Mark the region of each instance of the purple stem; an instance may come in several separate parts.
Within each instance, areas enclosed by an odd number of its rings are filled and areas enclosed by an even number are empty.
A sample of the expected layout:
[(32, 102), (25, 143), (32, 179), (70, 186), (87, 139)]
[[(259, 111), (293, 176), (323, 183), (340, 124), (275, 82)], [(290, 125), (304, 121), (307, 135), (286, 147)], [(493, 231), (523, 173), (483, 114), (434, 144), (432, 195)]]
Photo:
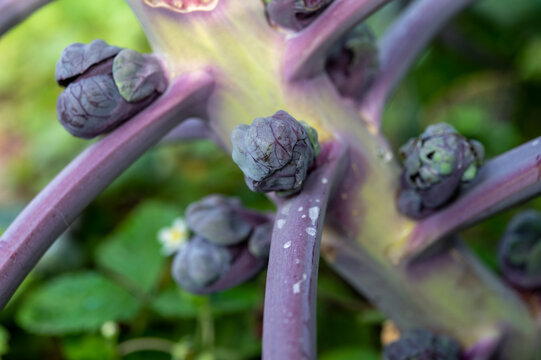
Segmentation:
[(201, 119), (195, 118), (190, 118), (178, 125), (170, 131), (167, 135), (162, 138), (161, 143), (172, 143), (185, 141), (190, 140), (196, 140), (209, 139), (211, 136), (211, 132), (207, 122)]
[(1, 36), (13, 27), (24, 20), (35, 11), (53, 0), (0, 0), (0, 36)]
[(148, 149), (180, 122), (188, 117), (204, 115), (206, 101), (213, 87), (214, 81), (207, 73), (199, 72), (184, 75), (174, 80), (166, 92), (146, 109), (88, 148), (76, 158), (42, 190), (20, 214), (0, 238), (0, 307), (4, 306), (20, 283), (47, 249), (54, 241), (98, 194)]
[(392, 0), (335, 0), (315, 21), (297, 35), (288, 41), (285, 54), (285, 64), (284, 66), (286, 79), (297, 80), (314, 76), (324, 72), (324, 66), (327, 55), (334, 44), (356, 25), (364, 20), (374, 12)]
[(232, 288), (241, 284), (248, 280), (260, 272), (267, 263), (267, 259), (257, 257), (250, 253), (246, 244), (243, 244), (235, 258), (231, 267), (226, 274), (213, 284), (205, 288), (200, 289), (195, 293), (202, 294), (210, 294), (226, 290)]
[(476, 180), (463, 189), (459, 197), (450, 205), (418, 223), (410, 238), (405, 250), (405, 255), (409, 257), (420, 253), (438, 240), (447, 235), (469, 226), (507, 208), (541, 194), (541, 137), (537, 138), (499, 156), (486, 163), (481, 169)]
[(493, 337), (482, 340), (473, 346), (465, 350), (462, 356), (463, 360), (487, 360), (494, 359), (496, 353), (502, 341), (501, 333)]
[(315, 170), (308, 177), (301, 193), (282, 203), (278, 209), (273, 231), (267, 276), (264, 310), (263, 335), (263, 360), (295, 360), (316, 358), (316, 343), (315, 339), (316, 319), (315, 315), (317, 280), (321, 234), (328, 201), (334, 187), (341, 179), (346, 163), (346, 149), (336, 141), (324, 147), (316, 162)]
[(360, 108), (362, 114), (366, 121), (379, 128), (384, 105), (389, 95), (430, 41), (449, 20), (474, 0), (417, 0), (407, 8), (404, 12), (390, 27), (380, 41), (380, 71), (364, 98)]

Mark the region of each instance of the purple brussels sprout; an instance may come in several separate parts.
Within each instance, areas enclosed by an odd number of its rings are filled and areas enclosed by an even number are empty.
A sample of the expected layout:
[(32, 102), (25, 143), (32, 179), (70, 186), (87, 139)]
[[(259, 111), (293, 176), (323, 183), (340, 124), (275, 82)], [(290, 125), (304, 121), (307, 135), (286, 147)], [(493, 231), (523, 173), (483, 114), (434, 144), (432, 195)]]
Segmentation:
[(468, 183), (474, 179), (484, 160), (484, 149), (482, 144), (474, 140), (468, 140), (457, 132), (451, 125), (444, 123), (429, 126), (419, 138), (411, 139), (400, 149), (400, 154), (404, 162), (404, 167), (401, 180), (402, 186), (398, 201), (398, 207), (405, 214), (415, 218), (426, 216), (433, 210), (447, 204), (457, 193), (461, 184)]
[(193, 236), (187, 243), (183, 244), (175, 256), (172, 265), (172, 275), (176, 282), (188, 291), (196, 293), (218, 281), (230, 268), (232, 260), (232, 255), (228, 248), (214, 244), (199, 236)]
[(269, 258), (271, 240), (272, 236), (273, 226), (273, 222), (268, 222), (256, 227), (248, 240), (248, 248), (251, 254), (257, 257), (262, 258)]
[(213, 243), (220, 245), (230, 245), (237, 244), (246, 240), (252, 230), (252, 224), (246, 220), (242, 211), (241, 212), (242, 205), (239, 199), (235, 198), (230, 198), (219, 195), (210, 195), (197, 202), (191, 204), (186, 211), (186, 219), (188, 227), (195, 233)]
[(320, 150), (317, 138), (317, 132), (305, 123), (297, 121), (285, 111), (279, 111), (272, 116), (265, 118), (256, 118), (251, 126), (243, 124), (234, 129), (231, 136), (233, 147), (232, 157), (235, 163), (240, 167), (244, 174), (246, 183), (251, 190), (257, 192), (269, 192), (276, 191), (280, 195), (286, 196), (294, 194), (300, 191), (309, 170), (312, 166)]
[(375, 37), (369, 27), (364, 24), (360, 24), (351, 31), (334, 46), (327, 59), (325, 65), (327, 73), (341, 96), (360, 101), (364, 93), (369, 87), (378, 71), (379, 67), (379, 55)]
[(111, 71), (108, 69), (94, 69), (99, 65), (108, 62), (106, 61), (112, 59), (123, 49), (109, 45), (104, 41), (100, 39), (96, 39), (89, 44), (75, 43), (70, 45), (64, 49), (59, 60), (56, 64), (55, 77), (59, 85), (66, 87), (72, 82), (92, 69), (93, 74), (98, 73), (105, 74)]
[(60, 122), (72, 135), (83, 138), (92, 138), (111, 130), (153, 102), (166, 88), (166, 81), (159, 62), (151, 56), (139, 54), (133, 50), (121, 49), (108, 45), (102, 40), (95, 40), (87, 45), (78, 43), (68, 46), (63, 52), (56, 66), (56, 79), (58, 84), (67, 88), (60, 94), (57, 103), (57, 111)]
[(450, 337), (437, 335), (423, 329), (413, 329), (405, 332), (400, 339), (384, 347), (383, 354), (383, 360), (460, 360), (460, 347), (458, 343)]
[(541, 214), (535, 211), (532, 210), (519, 213), (514, 217), (508, 225), (504, 234), (500, 242), (499, 253), (499, 260), (502, 271), (507, 280), (513, 284), (521, 288), (531, 290), (536, 290), (541, 288)]
[(318, 15), (322, 13), (333, 0), (271, 0), (267, 5), (267, 13), (272, 25), (296, 31), (299, 31), (306, 27), (316, 19)]
[(260, 272), (266, 264), (269, 250), (272, 231), (272, 222), (268, 215), (259, 213), (243, 208), (239, 199), (226, 197), (221, 195), (210, 195), (197, 202), (191, 204), (186, 211), (186, 224), (195, 234), (189, 241), (180, 247), (173, 262), (172, 272), (177, 283), (188, 291), (199, 294), (210, 293), (227, 289), (242, 283)]

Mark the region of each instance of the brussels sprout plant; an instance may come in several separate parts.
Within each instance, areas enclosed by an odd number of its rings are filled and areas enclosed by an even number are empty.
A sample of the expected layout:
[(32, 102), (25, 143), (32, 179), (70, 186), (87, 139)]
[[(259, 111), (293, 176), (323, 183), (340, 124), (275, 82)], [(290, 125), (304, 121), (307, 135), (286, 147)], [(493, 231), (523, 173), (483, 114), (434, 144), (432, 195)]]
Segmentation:
[[(187, 207), (184, 231), (194, 234), (175, 253), (171, 272), (177, 283), (190, 292), (207, 294), (235, 287), (267, 267), (261, 356), (266, 360), (316, 359), (317, 355), (315, 307), (320, 253), (330, 266), (396, 324), (404, 336), (384, 349), (385, 359), (541, 359), (538, 291), (541, 277), (541, 236), (538, 213), (515, 219), (504, 234), (499, 256), (504, 268), (504, 279), (493, 274), (458, 237), (457, 232), (541, 193), (541, 137), (485, 161), (483, 144), (463, 136), (447, 123), (433, 124), (399, 149), (399, 162), (382, 131), (382, 115), (387, 99), (429, 43), (451, 18), (474, 1), (470, 0), (415, 0), (408, 3), (383, 36), (376, 39), (364, 21), (392, 0), (126, 0), (142, 26), (153, 50), (151, 55), (109, 45), (102, 40), (69, 45), (58, 58), (56, 80), (64, 88), (57, 101), (58, 120), (72, 135), (83, 138), (102, 136), (65, 167), (18, 216), (0, 238), (0, 302), (3, 307), (46, 250), (108, 185), (162, 138), (178, 142), (202, 137), (213, 140), (230, 155), (252, 191), (266, 193), (276, 206), (274, 215), (246, 209), (237, 199), (211, 195)], [(0, 1), (0, 34), (48, 1)]]

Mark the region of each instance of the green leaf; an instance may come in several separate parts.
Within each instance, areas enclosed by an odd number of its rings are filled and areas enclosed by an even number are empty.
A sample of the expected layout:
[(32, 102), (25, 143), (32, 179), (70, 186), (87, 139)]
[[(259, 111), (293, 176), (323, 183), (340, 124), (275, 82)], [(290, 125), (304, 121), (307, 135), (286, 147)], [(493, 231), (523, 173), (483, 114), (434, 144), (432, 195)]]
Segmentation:
[(2, 357), (1, 356), (7, 354), (9, 350), (9, 341), (10, 335), (7, 329), (6, 329), (2, 326), (0, 326), (0, 359)]
[(115, 321), (130, 320), (135, 316), (139, 307), (138, 301), (128, 292), (98, 273), (92, 272), (85, 272), (81, 273), (71, 273), (55, 278), (28, 295), (16, 313), (16, 319), (20, 326), (32, 333), (54, 335), (98, 330), (104, 322), (111, 320)]
[(531, 16), (541, 9), (541, 4), (539, 1), (525, 0), (515, 0), (511, 3), (507, 0), (487, 0), (476, 3), (473, 8), (500, 25), (507, 26), (511, 26), (517, 24)]
[(367, 348), (342, 348), (335, 350), (326, 352), (319, 357), (320, 360), (375, 360), (380, 360), (381, 358), (379, 354), (375, 351), (371, 349)]
[(213, 313), (217, 315), (227, 314), (241, 312), (247, 310), (252, 310), (263, 304), (263, 292), (258, 288), (256, 283), (252, 282), (249, 282), (229, 290), (211, 295), (210, 297), (210, 301)]
[[(168, 318), (194, 318), (198, 316), (202, 307), (207, 302), (206, 296), (200, 296), (191, 294), (175, 286), (164, 291), (157, 296), (151, 305), (152, 309), (162, 316)], [(250, 310), (262, 305), (263, 299), (262, 293), (257, 287), (250, 283), (247, 283), (227, 291), (218, 293), (208, 296), (213, 314), (218, 315), (232, 314)]]
[(151, 305), (152, 309), (165, 318), (193, 318), (197, 317), (199, 312), (198, 297), (190, 294), (175, 286), (166, 290), (158, 295)]
[(541, 37), (537, 37), (527, 43), (527, 45), (523, 48), (518, 57), (518, 69), (520, 74), (522, 78), (526, 80), (541, 81)]
[(94, 360), (115, 359), (115, 351), (111, 344), (104, 338), (97, 336), (84, 336), (82, 337), (72, 337), (63, 339), (62, 346), (62, 350), (63, 354), (67, 360)]
[(157, 239), (158, 232), (162, 227), (169, 226), (175, 218), (180, 215), (178, 210), (169, 206), (154, 202), (146, 202), (138, 207), (97, 250), (96, 259), (99, 266), (116, 274), (130, 286), (148, 293), (154, 289), (166, 260), (161, 253), (160, 245)]

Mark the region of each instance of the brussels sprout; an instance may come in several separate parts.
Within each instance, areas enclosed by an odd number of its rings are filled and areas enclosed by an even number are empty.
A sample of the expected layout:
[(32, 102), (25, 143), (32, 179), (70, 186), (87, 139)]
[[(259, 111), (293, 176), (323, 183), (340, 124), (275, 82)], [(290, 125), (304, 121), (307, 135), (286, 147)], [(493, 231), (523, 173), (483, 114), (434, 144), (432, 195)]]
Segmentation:
[(137, 102), (151, 95), (156, 92), (161, 93), (166, 89), (166, 81), (161, 67), (157, 59), (151, 56), (142, 54), (130, 49), (124, 49), (114, 58), (113, 67), (113, 76), (117, 87), (120, 93), (125, 100), (131, 102)]
[(56, 78), (58, 83), (66, 88), (60, 95), (57, 102), (57, 113), (60, 122), (72, 135), (83, 138), (91, 138), (111, 130), (150, 104), (165, 88), (166, 84), (164, 76), (157, 60), (147, 55), (142, 55), (130, 50), (124, 50), (108, 45), (102, 40), (96, 40), (87, 45), (78, 43), (68, 46), (63, 52), (56, 66)]
[(203, 288), (211, 285), (217, 281), (221, 276), (225, 275), (230, 267), (232, 260), (232, 256), (228, 248), (216, 245), (199, 236), (195, 236), (182, 246), (174, 257), (172, 268), (172, 276), (178, 284), (187, 290), (193, 292), (198, 292)]
[(426, 330), (420, 329), (406, 331), (397, 342), (389, 343), (384, 349), (383, 354), (383, 360), (460, 360), (460, 347), (456, 341), (446, 336), (438, 336)]
[(244, 172), (247, 185), (252, 191), (261, 192), (279, 191), (281, 195), (289, 195), (297, 193), (301, 188), (309, 170), (313, 164), (316, 156), (316, 150), (311, 142), (317, 142), (316, 130), (307, 131), (301, 123), (296, 120), (285, 111), (279, 111), (272, 116), (267, 118), (256, 118), (251, 126), (241, 125), (234, 129), (231, 136), (233, 147), (233, 160)]
[(89, 44), (75, 43), (68, 46), (64, 49), (59, 60), (56, 64), (55, 77), (59, 85), (66, 86), (80, 76), (84, 74), (92, 67), (96, 66), (117, 55), (121, 50), (120, 48), (108, 45), (106, 42), (100, 39), (96, 39)]
[[(426, 209), (436, 209), (449, 202), (459, 189), (460, 185), (473, 180), (482, 164), (484, 157), (483, 145), (476, 141), (466, 139), (461, 135), (449, 124), (442, 123), (430, 126), (418, 139), (410, 139), (400, 150), (400, 154), (404, 161), (404, 167), (402, 175), (403, 194), (399, 196), (399, 208), (407, 214), (413, 217), (419, 217), (420, 214), (427, 213)], [(419, 196), (421, 203), (421, 207), (406, 205), (413, 197), (404, 191), (415, 191)], [(418, 213), (409, 213), (417, 207)]]
[(270, 20), (273, 25), (297, 31), (301, 30), (306, 27), (316, 19), (319, 14), (324, 11), (327, 6), (333, 2), (333, 0), (271, 0), (267, 5), (267, 12)]
[(270, 246), (272, 237), (273, 223), (269, 222), (255, 228), (248, 241), (248, 248), (251, 253), (255, 256), (262, 258), (268, 258), (270, 251)]
[(331, 80), (341, 96), (360, 101), (365, 91), (372, 82), (379, 69), (379, 56), (376, 40), (374, 35), (368, 26), (364, 24), (360, 24), (351, 31), (338, 43), (332, 49), (326, 61), (326, 70)]
[(185, 214), (188, 227), (193, 230), (196, 234), (205, 238), (209, 241), (219, 245), (232, 245), (245, 241), (252, 230), (252, 225), (244, 219), (243, 215), (239, 212), (242, 206), (239, 200), (235, 198), (229, 198), (219, 195), (212, 195), (206, 197), (199, 201), (191, 204), (187, 209)]
[[(126, 119), (129, 113), (122, 116), (122, 109), (128, 105), (126, 101), (122, 99), (111, 77), (106, 75), (100, 75), (87, 78), (85, 78), (70, 84), (59, 96), (57, 103), (57, 111), (61, 124), (74, 136), (85, 138), (91, 138), (107, 131), (116, 126), (118, 122)], [(116, 115), (115, 121), (111, 121), (112, 115)]]
[(500, 241), (499, 258), (501, 268), (504, 275), (510, 282), (519, 287), (526, 289), (535, 290), (541, 288), (541, 214), (535, 211), (531, 210), (522, 212), (517, 215), (512, 219)]

